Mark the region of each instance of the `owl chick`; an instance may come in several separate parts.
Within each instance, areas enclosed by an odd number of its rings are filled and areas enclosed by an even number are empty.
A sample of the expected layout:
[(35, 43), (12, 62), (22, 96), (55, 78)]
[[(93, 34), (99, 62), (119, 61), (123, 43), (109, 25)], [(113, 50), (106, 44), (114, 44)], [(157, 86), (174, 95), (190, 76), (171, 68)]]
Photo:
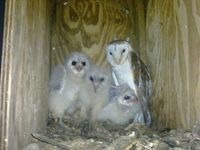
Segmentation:
[(82, 119), (88, 119), (92, 122), (96, 121), (98, 114), (104, 106), (108, 103), (109, 99), (109, 91), (111, 84), (111, 72), (108, 68), (104, 68), (99, 66), (93, 66), (87, 74), (83, 85), (80, 92), (80, 99), (81, 111), (81, 115)]
[(85, 54), (80, 52), (74, 52), (65, 60), (64, 65), (61, 64), (55, 67), (51, 75), (50, 80), (49, 86), (50, 86), (49, 107), (49, 111), (53, 116), (55, 118), (59, 120), (60, 126), (62, 123), (62, 116), (63, 118), (65, 112), (72, 114), (75, 111), (76, 107), (81, 84), (84, 80), (85, 75), (89, 69), (90, 67), (91, 62), (89, 57)]
[(133, 90), (127, 85), (121, 85), (117, 87), (113, 87), (112, 90), (116, 94), (111, 94), (110, 97), (110, 101), (102, 110), (99, 114), (98, 116), (98, 120), (103, 121), (109, 120), (114, 123), (116, 124), (123, 125), (129, 123), (129, 120), (133, 120), (135, 123), (139, 123), (144, 124), (144, 118), (143, 113), (142, 106), (138, 98)]
[(150, 73), (147, 67), (146, 66), (133, 49), (129, 42), (124, 40), (115, 40), (108, 44), (106, 48), (106, 52), (107, 60), (111, 66), (112, 68), (112, 75), (114, 82), (116, 86), (124, 84), (130, 85), (128, 86), (132, 89), (133, 89), (136, 94), (141, 101), (144, 113), (145, 121), (145, 123), (149, 126), (150, 126), (152, 122), (151, 115), (149, 110), (150, 104), (150, 99), (152, 92), (152, 83)]

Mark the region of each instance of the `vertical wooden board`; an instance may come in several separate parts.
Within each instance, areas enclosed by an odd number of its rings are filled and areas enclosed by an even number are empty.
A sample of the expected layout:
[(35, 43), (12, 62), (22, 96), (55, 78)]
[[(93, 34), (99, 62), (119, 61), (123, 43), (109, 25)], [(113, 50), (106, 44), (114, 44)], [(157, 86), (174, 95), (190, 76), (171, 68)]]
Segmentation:
[(47, 117), (48, 82), (49, 70), (49, 49), (50, 43), (49, 34), (50, 24), (49, 20), (50, 14), (49, 8), (50, 8), (49, 1), (45, 0), (42, 1), (38, 0), (7, 0), (6, 3), (5, 28), (4, 33), (4, 39), (3, 54), (1, 70), (1, 109), (1, 147), (0, 149), (11, 150), (21, 150), (31, 139), (31, 133), (40, 131), (45, 128)]
[[(143, 23), (144, 19), (145, 18), (141, 18), (144, 13), (142, 9), (145, 9), (142, 5), (139, 0), (72, 0), (70, 1), (58, 0), (54, 2), (54, 16), (52, 16), (53, 20), (51, 46), (51, 68), (57, 64), (62, 63), (68, 54), (73, 51), (83, 51), (90, 55), (97, 64), (106, 65), (105, 56), (105, 47), (107, 43), (115, 39), (125, 39), (130, 36), (131, 43), (135, 49), (139, 52), (139, 47), (144, 49), (145, 45), (145, 27)], [(142, 14), (139, 13), (140, 10)]]
[(148, 62), (146, 54), (146, 21), (146, 12), (147, 8), (148, 0), (134, 0), (132, 8), (132, 11), (133, 23), (132, 23), (134, 27), (133, 30), (134, 28), (133, 36), (135, 37), (133, 45), (135, 45), (134, 47), (140, 56), (143, 61), (148, 65)]
[(148, 5), (147, 14), (147, 55), (151, 65), (154, 79), (154, 92), (152, 110), (153, 110), (156, 123), (159, 126), (171, 127), (172, 128), (177, 127), (190, 128), (196, 121), (200, 121), (200, 112), (199, 108), (200, 104), (200, 67), (200, 49), (199, 51), (200, 43), (200, 4), (198, 0), (193, 0), (189, 1), (185, 0), (177, 0), (173, 1), (165, 0), (162, 1), (158, 0), (150, 0)]

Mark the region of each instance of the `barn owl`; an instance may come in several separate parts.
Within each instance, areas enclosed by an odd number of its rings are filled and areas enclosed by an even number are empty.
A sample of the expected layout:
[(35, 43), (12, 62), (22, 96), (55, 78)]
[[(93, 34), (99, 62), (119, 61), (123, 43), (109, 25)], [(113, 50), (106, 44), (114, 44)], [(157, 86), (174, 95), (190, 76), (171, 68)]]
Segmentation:
[(49, 110), (53, 117), (60, 121), (59, 122), (59, 123), (62, 127), (62, 116), (63, 118), (65, 112), (71, 114), (75, 111), (78, 99), (80, 88), (81, 85), (84, 80), (85, 75), (89, 69), (90, 67), (91, 62), (89, 57), (85, 54), (80, 52), (74, 52), (65, 60), (64, 64), (57, 65), (54, 69), (51, 75), (50, 79), (49, 88), (50, 86), (49, 106)]
[(112, 90), (116, 93), (110, 95), (110, 101), (102, 110), (99, 114), (98, 116), (98, 120), (103, 121), (109, 120), (114, 123), (117, 124), (123, 125), (129, 123), (129, 120), (133, 120), (135, 123), (139, 123), (144, 124), (144, 118), (143, 113), (142, 106), (135, 93), (128, 85), (121, 85), (117, 87), (113, 87)]
[(93, 66), (87, 74), (83, 85), (80, 92), (80, 97), (81, 115), (82, 119), (87, 119), (92, 122), (96, 121), (98, 114), (104, 106), (108, 103), (109, 99), (109, 91), (111, 84), (111, 73), (110, 69), (101, 67), (99, 66)]
[(142, 104), (144, 113), (145, 121), (148, 126), (150, 126), (152, 122), (151, 115), (149, 110), (150, 104), (149, 105), (151, 95), (152, 93), (152, 83), (150, 73), (148, 69), (129, 43), (128, 41), (122, 40), (115, 40), (108, 44), (106, 48), (106, 54), (108, 63), (111, 65), (112, 71), (112, 75), (114, 82), (116, 86), (124, 84), (127, 84), (136, 94), (141, 101), (142, 99)]

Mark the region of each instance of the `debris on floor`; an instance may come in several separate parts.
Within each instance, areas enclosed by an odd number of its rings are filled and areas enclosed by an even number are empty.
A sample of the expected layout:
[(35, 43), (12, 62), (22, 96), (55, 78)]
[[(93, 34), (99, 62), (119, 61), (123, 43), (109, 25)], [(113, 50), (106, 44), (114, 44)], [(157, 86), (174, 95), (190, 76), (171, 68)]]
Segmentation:
[(200, 150), (200, 123), (196, 123), (191, 130), (175, 129), (171, 130), (167, 129), (158, 130), (146, 127), (147, 126), (136, 124), (130, 124), (126, 126), (113, 125), (109, 122), (97, 123), (91, 128), (88, 121), (78, 121), (78, 119), (67, 118), (63, 120), (65, 124), (65, 130), (52, 121), (47, 127), (46, 131), (43, 133), (32, 133), (33, 143), (23, 150), (87, 150)]

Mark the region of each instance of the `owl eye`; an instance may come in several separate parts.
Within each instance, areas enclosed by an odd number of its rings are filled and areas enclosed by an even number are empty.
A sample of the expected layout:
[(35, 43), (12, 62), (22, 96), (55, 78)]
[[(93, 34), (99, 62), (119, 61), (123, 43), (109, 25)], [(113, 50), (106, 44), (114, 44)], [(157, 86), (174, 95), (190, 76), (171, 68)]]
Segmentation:
[(123, 49), (122, 52), (123, 53), (127, 50)]
[(126, 95), (124, 97), (125, 101), (126, 100), (130, 99), (130, 96)]
[(85, 66), (86, 64), (86, 62), (82, 62), (82, 65)]
[(100, 78), (100, 80), (102, 83), (105, 79), (104, 78)]
[(112, 55), (112, 53), (110, 51), (110, 55)]
[(91, 76), (89, 77), (90, 81), (92, 81), (93, 83), (94, 79), (92, 76)]
[(72, 65), (75, 66), (76, 64), (76, 62), (74, 61), (72, 61)]

